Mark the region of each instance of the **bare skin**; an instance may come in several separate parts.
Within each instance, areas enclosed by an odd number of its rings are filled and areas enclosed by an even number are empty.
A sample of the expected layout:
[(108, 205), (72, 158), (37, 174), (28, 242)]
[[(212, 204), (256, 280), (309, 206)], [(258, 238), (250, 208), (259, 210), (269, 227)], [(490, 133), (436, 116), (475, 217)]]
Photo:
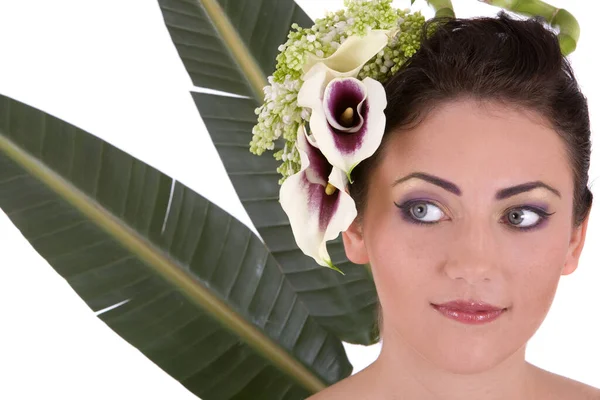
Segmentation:
[[(378, 359), (366, 369), (313, 396), (309, 400), (359, 399), (450, 400), (600, 399), (600, 390), (538, 368), (525, 361), (526, 344), (542, 323), (552, 303), (560, 277), (575, 272), (584, 243), (588, 220), (578, 226), (572, 226), (573, 181), (563, 142), (549, 124), (538, 114), (511, 109), (499, 103), (478, 103), (466, 98), (441, 105), (413, 130), (394, 133), (387, 144), (380, 163), (370, 175), (365, 213), (343, 235), (346, 254), (351, 261), (360, 264), (370, 263), (382, 308), (384, 322), (382, 351)], [(443, 316), (432, 305), (457, 299), (481, 301), (507, 309), (497, 320), (481, 325), (468, 325)], [(459, 190), (449, 190), (420, 178), (397, 181), (416, 171), (431, 174), (453, 183)], [(539, 187), (498, 199), (497, 190), (537, 181), (543, 182), (552, 188)], [(532, 205), (551, 214), (547, 219), (526, 206)], [(420, 214), (410, 214), (414, 208), (418, 202)], [(522, 220), (514, 219), (516, 210)]]
[[(438, 396), (432, 393), (425, 394), (426, 388), (417, 389), (417, 394), (410, 392), (410, 385), (405, 378), (395, 376), (394, 381), (398, 384), (395, 388), (396, 392), (392, 393), (390, 388), (385, 389), (380, 373), (381, 367), (375, 361), (371, 366), (348, 378), (312, 396), (307, 400), (346, 400), (350, 399), (371, 400), (411, 400), (415, 399), (430, 400), (443, 400), (457, 398), (461, 398), (462, 395), (454, 396), (449, 393)], [(600, 400), (600, 389), (589, 386), (568, 378), (557, 375), (541, 369), (525, 362), (528, 373), (527, 378), (530, 383), (528, 391), (518, 397), (513, 397), (509, 394), (502, 392), (502, 388), (485, 398), (490, 399), (502, 399), (529, 400), (533, 399), (554, 400)]]

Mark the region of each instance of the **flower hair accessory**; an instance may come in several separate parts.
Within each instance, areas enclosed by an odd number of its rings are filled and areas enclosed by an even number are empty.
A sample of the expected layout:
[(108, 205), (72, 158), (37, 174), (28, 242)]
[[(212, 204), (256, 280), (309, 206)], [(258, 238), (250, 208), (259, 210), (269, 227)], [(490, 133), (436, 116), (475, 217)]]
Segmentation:
[[(408, 10), (393, 9), (391, 0), (345, 0), (345, 8), (316, 21), (313, 27), (305, 29), (293, 24), (286, 43), (279, 47), (276, 70), (268, 79), (269, 85), (264, 88), (264, 104), (255, 110), (259, 120), (254, 129), (249, 151), (258, 155), (275, 148), (275, 140), (284, 147), (273, 154), (282, 163), (277, 170), (281, 175), (280, 203), (289, 218), (292, 230), (299, 248), (319, 264), (343, 272), (334, 266), (326, 248), (326, 242), (335, 238), (349, 227), (357, 215), (355, 203), (348, 193), (352, 171), (360, 162), (373, 155), (381, 143), (386, 121), (384, 111), (387, 101), (382, 82), (394, 74), (418, 50), (425, 18), (418, 12), (410, 14)], [(574, 50), (579, 36), (579, 26), (572, 14), (538, 0), (525, 3), (496, 0), (481, 0), (486, 3), (529, 16), (540, 16), (555, 28), (559, 28), (558, 41), (562, 52), (565, 56)], [(427, 0), (436, 10), (436, 17), (455, 17), (450, 0)], [(432, 24), (427, 28), (428, 35), (436, 26)]]
[(348, 185), (352, 183), (351, 172), (360, 162), (373, 155), (381, 143), (385, 127), (386, 96), (381, 82), (391, 76), (418, 48), (421, 28), (425, 21), (420, 13), (409, 14), (409, 10), (396, 10), (391, 5), (391, 0), (345, 0), (346, 8), (317, 20), (313, 27), (306, 29), (293, 25), (287, 42), (280, 46), (276, 70), (264, 90), (266, 102), (257, 109), (258, 123), (254, 128), (250, 151), (258, 155), (275, 148), (275, 141), (284, 139), (283, 149), (275, 152), (275, 158), (283, 162), (278, 170), (281, 174), (280, 204), (288, 216), (295, 239), (300, 249), (319, 264), (341, 272), (332, 262), (325, 243), (336, 238), (351, 225), (357, 214), (355, 202), (348, 193)]

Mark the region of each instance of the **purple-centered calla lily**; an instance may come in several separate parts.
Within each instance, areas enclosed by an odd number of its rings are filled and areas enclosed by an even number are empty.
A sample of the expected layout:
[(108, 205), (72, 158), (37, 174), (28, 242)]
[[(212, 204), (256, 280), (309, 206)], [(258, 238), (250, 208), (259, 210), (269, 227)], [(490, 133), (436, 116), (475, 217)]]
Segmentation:
[(296, 144), (300, 154), (301, 162), (301, 171), (285, 179), (280, 190), (280, 204), (288, 216), (294, 236), (299, 247), (306, 255), (313, 257), (318, 264), (329, 267), (340, 272), (332, 263), (326, 247), (326, 242), (335, 239), (340, 233), (348, 228), (358, 214), (354, 201), (346, 191), (348, 181), (344, 172), (331, 165), (307, 135), (303, 125), (298, 131)]
[(319, 149), (332, 165), (345, 172), (349, 180), (352, 169), (359, 163), (372, 155), (380, 145), (385, 128), (385, 119), (384, 110), (387, 105), (387, 101), (385, 91), (381, 83), (371, 78), (366, 78), (361, 81), (352, 77), (341, 77), (329, 79), (330, 70), (325, 64), (320, 63), (313, 66), (304, 78), (304, 82), (299, 92), (297, 101), (299, 106), (311, 108), (310, 126), (311, 132)]

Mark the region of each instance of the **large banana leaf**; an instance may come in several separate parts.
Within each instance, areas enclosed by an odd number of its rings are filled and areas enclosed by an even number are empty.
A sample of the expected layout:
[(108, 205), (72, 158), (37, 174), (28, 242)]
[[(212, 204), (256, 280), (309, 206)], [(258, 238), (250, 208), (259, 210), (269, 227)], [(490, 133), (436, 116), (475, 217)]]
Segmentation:
[(153, 168), (99, 139), (52, 116), (0, 95), (0, 207), (34, 247), (92, 308), (107, 325), (191, 391), (205, 399), (301, 399), (349, 375), (351, 368), (341, 342), (308, 314), (306, 306), (263, 243), (245, 226), (207, 200)]
[(159, 0), (164, 19), (172, 39), (187, 70), (196, 86), (228, 92), (245, 97), (240, 98), (193, 92), (193, 97), (236, 190), (254, 225), (312, 316), (342, 339), (351, 343), (371, 344), (377, 340), (376, 313), (377, 296), (371, 275), (363, 266), (354, 265), (346, 259), (340, 239), (329, 245), (333, 262), (345, 272), (345, 276), (320, 266), (298, 249), (292, 234), (288, 219), (278, 203), (279, 175), (275, 170), (279, 164), (269, 153), (257, 158), (248, 151), (252, 127), (256, 121), (254, 110), (262, 101), (262, 87), (266, 85), (266, 77), (274, 71), (278, 45), (285, 42), (291, 24), (295, 22), (302, 26), (309, 26), (312, 22), (293, 0)]

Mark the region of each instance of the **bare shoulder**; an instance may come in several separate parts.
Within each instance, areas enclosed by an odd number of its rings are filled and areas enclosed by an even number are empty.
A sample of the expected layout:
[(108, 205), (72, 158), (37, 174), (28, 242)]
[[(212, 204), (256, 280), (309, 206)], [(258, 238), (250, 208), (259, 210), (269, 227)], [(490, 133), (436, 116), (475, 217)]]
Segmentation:
[(342, 392), (338, 386), (343, 384), (339, 382), (321, 391), (306, 399), (307, 400), (329, 400), (344, 399)]
[[(358, 389), (357, 381), (351, 378), (353, 377), (349, 377), (315, 394), (307, 399), (305, 400), (345, 400), (349, 398), (354, 398), (361, 393), (359, 387)], [(350, 396), (351, 393), (354, 396)]]
[(540, 381), (544, 388), (544, 395), (549, 399), (562, 399), (566, 398), (576, 400), (600, 400), (600, 389), (583, 383), (536, 367), (538, 370)]
[[(600, 400), (600, 389), (554, 373), (533, 366), (535, 371), (533, 377), (537, 383), (536, 398), (548, 400), (562, 400), (566, 399), (573, 400)], [(381, 399), (377, 392), (377, 386), (372, 385), (374, 377), (368, 369), (364, 370), (341, 381), (308, 398), (307, 400), (345, 400), (350, 399), (373, 400), (377, 400)]]
[(345, 400), (350, 399), (375, 400), (373, 388), (369, 383), (368, 372), (364, 370), (354, 375), (352, 375), (321, 391), (305, 400)]

